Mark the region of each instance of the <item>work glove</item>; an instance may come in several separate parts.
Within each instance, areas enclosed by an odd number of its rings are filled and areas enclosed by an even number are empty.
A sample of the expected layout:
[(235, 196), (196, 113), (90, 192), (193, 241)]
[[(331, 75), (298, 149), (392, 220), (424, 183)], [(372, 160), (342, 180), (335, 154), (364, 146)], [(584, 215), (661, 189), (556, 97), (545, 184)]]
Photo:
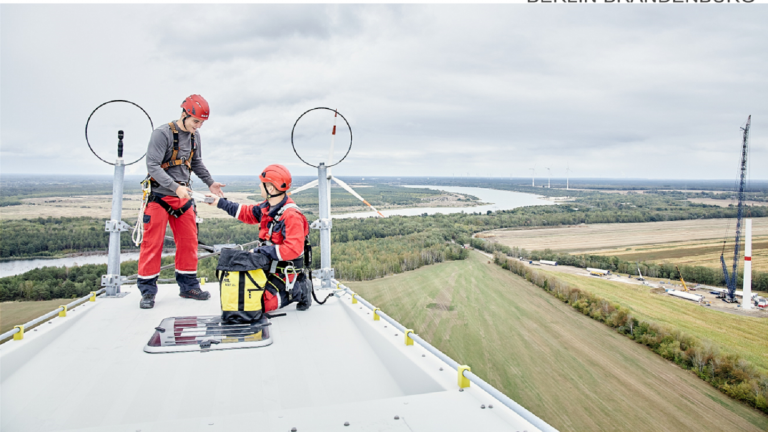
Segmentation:
[(275, 246), (263, 246), (253, 249), (251, 249), (250, 252), (255, 253), (260, 253), (269, 257), (274, 260), (278, 260), (279, 262), (279, 259), (276, 252)]

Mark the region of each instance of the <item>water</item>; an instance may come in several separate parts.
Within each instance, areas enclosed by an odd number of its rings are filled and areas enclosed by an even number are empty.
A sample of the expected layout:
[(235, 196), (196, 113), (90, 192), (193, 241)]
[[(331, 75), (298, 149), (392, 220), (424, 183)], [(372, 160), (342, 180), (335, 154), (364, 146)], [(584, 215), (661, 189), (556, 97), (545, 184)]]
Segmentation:
[[(425, 213), (430, 214), (440, 213), (445, 214), (465, 212), (469, 213), (506, 210), (527, 206), (544, 205), (551, 205), (555, 203), (537, 195), (516, 192), (474, 187), (423, 186), (419, 185), (409, 185), (404, 187), (423, 188), (473, 195), (483, 202), (489, 204), (471, 207), (426, 207), (384, 210), (380, 211), (386, 216), (396, 215), (409, 216), (417, 216)], [(336, 215), (332, 218), (355, 218), (370, 217), (376, 214), (372, 211)]]
[[(538, 205), (550, 205), (554, 203), (544, 199), (540, 196), (531, 194), (474, 187), (459, 187), (425, 186), (406, 186), (404, 187), (423, 188), (473, 195), (488, 204), (474, 207), (426, 207), (385, 210), (381, 212), (387, 216), (393, 215), (416, 216), (424, 213), (431, 214), (440, 213), (444, 214), (464, 212), (471, 213), (514, 209), (518, 207)], [(107, 264), (107, 254), (92, 255), (53, 259), (40, 259), (0, 262), (0, 278), (24, 273), (30, 270), (47, 266), (60, 267), (68, 267), (86, 264)], [(333, 215), (333, 218), (353, 218), (370, 217), (376, 214), (371, 211)], [(121, 254), (121, 262), (138, 260), (139, 252)]]
[[(51, 259), (43, 259), (21, 260), (0, 262), (0, 277), (4, 277), (18, 275), (37, 268), (48, 267), (67, 267), (78, 266), (86, 264), (107, 264), (108, 257), (106, 253), (93, 255)], [(125, 253), (121, 254), (121, 262), (138, 260), (139, 256), (137, 251), (132, 253)], [(163, 256), (169, 255), (164, 252)]]

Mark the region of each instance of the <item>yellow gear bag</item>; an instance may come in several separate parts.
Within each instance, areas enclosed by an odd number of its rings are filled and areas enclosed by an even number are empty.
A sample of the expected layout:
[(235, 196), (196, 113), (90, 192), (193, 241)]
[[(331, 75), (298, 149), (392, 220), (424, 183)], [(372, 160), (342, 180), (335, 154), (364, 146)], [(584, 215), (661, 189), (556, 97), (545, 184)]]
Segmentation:
[(220, 293), (222, 313), (222, 321), (226, 323), (247, 323), (258, 321), (262, 315), (262, 298), (267, 281), (266, 275), (262, 269), (247, 271), (217, 271), (216, 275), (220, 283)]

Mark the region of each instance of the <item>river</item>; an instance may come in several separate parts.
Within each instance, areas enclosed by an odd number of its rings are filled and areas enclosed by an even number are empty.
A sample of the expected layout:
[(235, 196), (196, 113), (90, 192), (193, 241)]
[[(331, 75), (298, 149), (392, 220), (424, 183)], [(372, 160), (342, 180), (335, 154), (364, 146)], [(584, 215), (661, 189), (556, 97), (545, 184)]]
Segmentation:
[[(49, 267), (67, 267), (78, 266), (86, 264), (107, 264), (108, 255), (104, 254), (94, 254), (88, 255), (72, 257), (47, 259), (19, 260), (0, 262), (0, 277), (6, 277), (21, 274), (36, 268)], [(131, 253), (125, 253), (121, 254), (121, 262), (138, 260), (139, 252), (133, 252)], [(163, 253), (163, 257), (169, 255), (168, 253)]]
[[(404, 187), (423, 188), (473, 195), (481, 201), (489, 204), (471, 207), (424, 207), (382, 210), (383, 214), (387, 216), (396, 215), (411, 216), (440, 213), (444, 214), (465, 212), (469, 213), (505, 210), (526, 206), (543, 205), (550, 205), (554, 203), (544, 199), (540, 196), (531, 194), (483, 188), (469, 187), (460, 187), (409, 185)], [(107, 254), (95, 254), (82, 256), (52, 259), (37, 259), (0, 262), (0, 278), (24, 273), (30, 270), (47, 266), (64, 267), (87, 264), (107, 264)], [(362, 218), (376, 215), (371, 211), (333, 215), (333, 218)], [(121, 253), (121, 262), (138, 260), (139, 253)]]
[[(424, 188), (471, 195), (478, 197), (480, 201), (489, 204), (471, 207), (422, 207), (384, 210), (380, 211), (386, 216), (398, 215), (407, 216), (417, 216), (425, 213), (430, 214), (440, 213), (445, 214), (465, 212), (469, 213), (505, 210), (510, 210), (519, 207), (541, 205), (551, 205), (555, 203), (540, 196), (526, 193), (474, 187), (422, 186), (424, 185), (408, 185), (403, 187)], [(333, 218), (361, 218), (374, 216), (375, 212), (367, 211), (334, 215)]]

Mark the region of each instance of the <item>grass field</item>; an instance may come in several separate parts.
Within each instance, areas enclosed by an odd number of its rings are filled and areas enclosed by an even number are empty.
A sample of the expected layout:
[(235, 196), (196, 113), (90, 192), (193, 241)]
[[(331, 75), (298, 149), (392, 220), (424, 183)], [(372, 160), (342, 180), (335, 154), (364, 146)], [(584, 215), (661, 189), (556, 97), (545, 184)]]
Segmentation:
[(618, 303), (630, 309), (636, 318), (653, 322), (677, 329), (701, 339), (713, 342), (727, 352), (740, 355), (765, 372), (768, 372), (768, 319), (730, 314), (700, 306), (692, 302), (650, 293), (650, 288), (642, 285), (634, 285), (575, 275), (548, 271), (543, 267), (542, 270), (583, 290), (591, 292), (607, 300)]
[(9, 302), (0, 303), (0, 333), (4, 333), (9, 330), (13, 329), (14, 326), (23, 324), (33, 319), (43, 315), (56, 309), (60, 306), (70, 303), (73, 299), (55, 299), (57, 300), (41, 301)]
[(599, 323), (579, 313), (537, 287), (493, 264), (480, 254), (473, 253), (469, 259), (434, 265), (403, 274), (367, 282), (349, 283), (352, 288), (406, 326), (411, 328), (459, 363), (471, 365), (473, 371), (556, 428), (565, 431), (710, 431), (765, 430), (768, 426), (768, 417), (729, 398), (696, 377)]
[[(483, 233), (478, 236), (509, 246), (515, 246), (529, 250), (543, 250), (548, 248), (554, 251), (574, 253), (588, 253), (597, 255), (616, 256), (629, 261), (664, 262), (720, 268), (720, 255), (723, 246), (722, 241), (727, 231), (729, 241), (726, 247), (726, 263), (731, 262), (733, 251), (733, 237), (735, 233), (735, 219), (706, 219), (666, 222), (580, 225), (545, 229), (515, 230), (496, 230)], [(753, 218), (753, 270), (758, 271), (768, 271), (768, 218)], [(743, 242), (741, 255), (743, 258)]]

